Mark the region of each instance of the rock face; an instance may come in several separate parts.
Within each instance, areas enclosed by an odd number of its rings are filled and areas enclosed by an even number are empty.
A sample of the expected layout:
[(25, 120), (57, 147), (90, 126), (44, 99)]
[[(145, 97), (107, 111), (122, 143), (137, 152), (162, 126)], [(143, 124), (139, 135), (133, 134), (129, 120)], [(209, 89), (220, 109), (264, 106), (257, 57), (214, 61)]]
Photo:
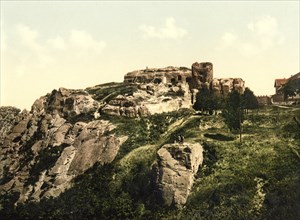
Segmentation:
[(188, 87), (187, 83), (180, 83), (168, 85), (166, 84), (144, 83), (139, 85), (137, 91), (132, 94), (128, 95), (126, 94), (117, 96), (116, 98), (108, 102), (101, 110), (101, 114), (122, 116), (131, 118), (138, 117), (145, 117), (151, 114), (173, 111), (177, 111), (181, 108), (191, 108), (191, 94)]
[(188, 143), (180, 144), (168, 144), (159, 149), (157, 153), (157, 177), (156, 181), (158, 186), (163, 203), (167, 206), (174, 206), (180, 209), (186, 202), (194, 182), (194, 177), (198, 170), (199, 165), (202, 165), (203, 157), (202, 153), (203, 149), (200, 144), (196, 144)]
[(206, 88), (214, 91), (218, 94), (222, 95), (226, 95), (233, 90), (236, 90), (240, 93), (244, 93), (245, 83), (241, 78), (213, 78), (213, 64), (209, 62), (202, 62), (200, 63), (196, 62), (192, 64), (191, 70), (185, 67), (177, 67), (155, 68), (151, 69), (139, 70), (127, 73), (124, 78), (124, 83), (150, 84), (164, 84), (170, 87), (170, 86), (178, 84), (188, 84), (191, 95), (195, 98), (197, 91), (202, 88)]
[(0, 195), (6, 193), (7, 191), (19, 193), (19, 202), (23, 202), (29, 199), (37, 201), (44, 197), (57, 196), (72, 185), (72, 180), (77, 176), (83, 173), (90, 168), (96, 163), (108, 163), (112, 162), (117, 154), (120, 147), (127, 137), (120, 136), (116, 136), (113, 131), (116, 126), (105, 120), (95, 120), (93, 116), (99, 105), (88, 93), (82, 90), (70, 90), (61, 88), (35, 101), (30, 112), (24, 111), (17, 115), (18, 110), (7, 111), (5, 119), (1, 118), (1, 124), (5, 124), (6, 120), (11, 122), (5, 125), (6, 129), (1, 128), (0, 157)]
[(5, 138), (8, 133), (12, 128), (15, 122), (19, 120), (18, 118), (20, 110), (14, 107), (0, 107), (0, 145), (4, 143), (3, 142)]
[(58, 91), (53, 89), (52, 93), (35, 101), (32, 107), (32, 111), (33, 113), (37, 112), (42, 114), (44, 110), (53, 112), (57, 112), (61, 116), (66, 118), (69, 117), (73, 117), (74, 115), (87, 114), (93, 113), (97, 110), (100, 105), (99, 102), (95, 101), (86, 91), (82, 90), (74, 90), (62, 88), (61, 87)]
[(124, 77), (124, 82), (131, 83), (153, 83), (157, 84), (161, 83), (166, 84), (171, 83), (175, 84), (176, 83), (180, 83), (189, 82), (191, 79), (192, 73), (191, 75), (191, 70), (185, 67), (175, 67), (169, 66), (171, 67), (161, 68), (153, 68), (149, 69), (147, 68), (143, 70), (139, 70), (127, 73)]

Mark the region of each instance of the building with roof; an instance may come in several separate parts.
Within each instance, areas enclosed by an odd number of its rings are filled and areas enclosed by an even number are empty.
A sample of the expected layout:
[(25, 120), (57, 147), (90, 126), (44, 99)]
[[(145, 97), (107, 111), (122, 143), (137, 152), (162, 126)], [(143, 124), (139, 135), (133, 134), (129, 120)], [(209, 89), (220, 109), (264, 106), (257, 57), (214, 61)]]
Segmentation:
[(284, 78), (282, 79), (275, 79), (274, 88), (275, 86), (275, 92), (276, 94), (280, 94), (282, 93), (282, 89), (286, 84), (288, 81), (288, 79)]
[[(300, 101), (300, 92), (299, 94), (300, 88), (300, 72), (296, 74), (287, 79), (285, 78), (279, 79), (275, 79), (274, 87), (275, 89), (275, 93), (272, 97), (272, 101), (275, 102), (293, 101), (295, 102)], [(284, 100), (284, 96), (283, 89), (288, 83), (297, 93), (296, 95), (292, 97), (288, 97), (288, 100)]]

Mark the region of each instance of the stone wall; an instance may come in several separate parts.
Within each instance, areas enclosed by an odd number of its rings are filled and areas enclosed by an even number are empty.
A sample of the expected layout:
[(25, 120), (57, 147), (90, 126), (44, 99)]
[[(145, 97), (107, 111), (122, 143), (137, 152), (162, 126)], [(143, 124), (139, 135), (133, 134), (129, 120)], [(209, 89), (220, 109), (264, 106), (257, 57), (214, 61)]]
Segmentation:
[(141, 84), (149, 83), (160, 84), (160, 83), (168, 85), (175, 85), (179, 83), (185, 83), (189, 85), (189, 88), (192, 93), (197, 93), (198, 89), (205, 88), (210, 89), (214, 91), (218, 94), (226, 95), (233, 90), (236, 90), (240, 93), (244, 93), (245, 83), (241, 78), (213, 78), (213, 64), (209, 62), (201, 62), (203, 63), (194, 62), (191, 69), (184, 67), (177, 67), (155, 68), (135, 71), (127, 73), (124, 78), (124, 82), (131, 83), (143, 83)]
[(162, 84), (174, 83), (172, 84), (178, 83), (182, 83), (190, 81), (192, 75), (191, 70), (185, 67), (173, 67), (169, 66), (171, 67), (161, 68), (150, 68), (152, 69), (147, 68), (143, 70), (138, 70), (131, 72), (127, 73), (124, 77), (124, 82), (131, 83), (153, 83), (157, 84), (164, 83)]

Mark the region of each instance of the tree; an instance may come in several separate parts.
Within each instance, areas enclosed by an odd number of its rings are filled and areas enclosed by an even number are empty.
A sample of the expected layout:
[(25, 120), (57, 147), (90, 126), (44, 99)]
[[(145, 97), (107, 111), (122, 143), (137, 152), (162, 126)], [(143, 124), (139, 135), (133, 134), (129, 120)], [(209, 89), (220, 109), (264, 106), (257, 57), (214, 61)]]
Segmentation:
[(201, 88), (197, 94), (196, 97), (196, 101), (194, 104), (193, 108), (196, 110), (207, 111), (211, 114), (212, 114), (214, 110), (220, 109), (222, 104), (221, 97), (220, 97), (213, 91), (206, 88)]
[(243, 117), (242, 104), (242, 100), (241, 95), (235, 90), (231, 92), (227, 98), (224, 110), (223, 109), (222, 115), (226, 124), (230, 130), (231, 131), (239, 131), (240, 137), (240, 143), (241, 141), (242, 127)]
[(241, 98), (242, 100), (242, 108), (246, 110), (246, 114), (247, 113), (249, 109), (257, 109), (259, 106), (259, 104), (256, 97), (253, 92), (254, 91), (252, 91), (247, 87), (244, 92)]
[(294, 87), (292, 86), (290, 82), (288, 82), (283, 88), (282, 90), (284, 95), (284, 100), (287, 101), (288, 97), (292, 97), (296, 95), (296, 91)]

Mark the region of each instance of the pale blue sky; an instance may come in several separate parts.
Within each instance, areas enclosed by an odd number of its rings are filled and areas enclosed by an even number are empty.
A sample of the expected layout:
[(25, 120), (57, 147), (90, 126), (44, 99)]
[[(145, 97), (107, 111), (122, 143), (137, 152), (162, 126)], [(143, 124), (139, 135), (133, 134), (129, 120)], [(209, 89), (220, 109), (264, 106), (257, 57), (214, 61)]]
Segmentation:
[(258, 95), (266, 94), (271, 95), (274, 91), (273, 84), (275, 78), (287, 77), (300, 71), (300, 63), (299, 28), (300, 24), (299, 1), (186, 1), (178, 2), (174, 1), (162, 2), (156, 1), (150, 2), (124, 1), (112, 2), (90, 1), (1, 1), (1, 105), (11, 105), (29, 109), (34, 100), (52, 90), (60, 87), (73, 88), (82, 88), (112, 81), (122, 81), (124, 74), (130, 71), (147, 67), (184, 66), (190, 67), (193, 62), (211, 61), (214, 65), (214, 76), (219, 78), (224, 77), (242, 77), (250, 88)]

